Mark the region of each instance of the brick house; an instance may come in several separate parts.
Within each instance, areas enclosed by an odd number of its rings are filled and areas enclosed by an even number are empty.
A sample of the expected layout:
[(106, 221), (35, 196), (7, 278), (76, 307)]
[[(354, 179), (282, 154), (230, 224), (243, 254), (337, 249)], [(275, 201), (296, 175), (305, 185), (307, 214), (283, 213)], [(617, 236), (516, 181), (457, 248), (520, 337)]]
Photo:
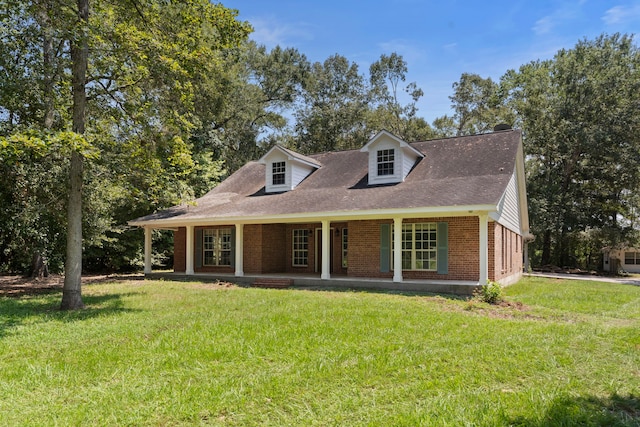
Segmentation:
[(429, 290), (434, 284), (477, 285), (492, 280), (509, 285), (522, 276), (524, 243), (523, 238), (529, 231), (521, 131), (508, 129), (487, 134), (408, 143), (388, 132), (382, 130), (360, 149), (304, 156), (277, 145), (257, 161), (249, 162), (193, 204), (178, 206), (133, 220), (129, 224), (145, 228), (145, 273), (151, 273), (151, 229), (174, 229), (174, 273), (188, 276), (201, 274), (220, 278), (232, 276), (239, 281), (262, 276), (302, 277), (315, 278), (318, 284), (342, 279), (375, 281), (385, 287)]

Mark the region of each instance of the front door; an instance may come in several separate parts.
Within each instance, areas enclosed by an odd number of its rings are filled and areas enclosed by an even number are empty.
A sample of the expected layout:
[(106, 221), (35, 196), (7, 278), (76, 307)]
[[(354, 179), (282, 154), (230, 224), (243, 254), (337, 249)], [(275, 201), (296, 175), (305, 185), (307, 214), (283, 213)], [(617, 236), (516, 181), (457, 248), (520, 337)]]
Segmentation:
[[(322, 256), (323, 252), (322, 247), (322, 228), (316, 228), (315, 233), (315, 272), (320, 273), (322, 269)], [(334, 269), (333, 264), (333, 240), (334, 228), (330, 228), (330, 234), (329, 257), (329, 273), (332, 274)]]

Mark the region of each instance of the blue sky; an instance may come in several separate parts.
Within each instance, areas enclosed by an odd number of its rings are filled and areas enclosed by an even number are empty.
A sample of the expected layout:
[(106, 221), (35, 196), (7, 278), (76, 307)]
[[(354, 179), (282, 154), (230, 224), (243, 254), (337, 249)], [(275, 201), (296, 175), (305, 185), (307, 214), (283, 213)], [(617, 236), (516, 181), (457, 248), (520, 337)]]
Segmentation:
[(254, 27), (253, 40), (270, 48), (277, 45), (296, 48), (311, 61), (323, 61), (329, 56), (337, 53), (358, 64), (362, 74), (368, 75), (368, 67), (384, 53), (398, 52), (408, 63), (408, 82), (415, 81), (426, 94), (419, 103), (419, 115), (431, 122), (434, 118), (450, 113), (451, 86), (465, 72), (474, 73), (497, 80), (508, 70), (537, 59), (549, 59), (561, 48), (571, 48), (582, 38), (593, 39), (603, 33), (612, 34), (616, 32), (634, 34), (640, 33), (640, 0), (534, 0), (530, 1), (412, 0), (326, 0), (322, 1), (264, 0), (229, 0), (221, 2), (227, 7), (239, 10), (239, 19), (249, 21)]

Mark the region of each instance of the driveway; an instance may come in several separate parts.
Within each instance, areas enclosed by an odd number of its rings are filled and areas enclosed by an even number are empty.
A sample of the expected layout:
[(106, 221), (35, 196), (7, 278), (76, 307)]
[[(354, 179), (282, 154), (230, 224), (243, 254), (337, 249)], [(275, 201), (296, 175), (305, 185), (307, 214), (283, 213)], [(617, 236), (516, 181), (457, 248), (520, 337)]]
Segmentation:
[(532, 273), (525, 273), (525, 276), (537, 277), (541, 277), (561, 279), (586, 280), (604, 282), (633, 285), (640, 286), (640, 277), (617, 277), (590, 275), (559, 273), (538, 273), (534, 272)]

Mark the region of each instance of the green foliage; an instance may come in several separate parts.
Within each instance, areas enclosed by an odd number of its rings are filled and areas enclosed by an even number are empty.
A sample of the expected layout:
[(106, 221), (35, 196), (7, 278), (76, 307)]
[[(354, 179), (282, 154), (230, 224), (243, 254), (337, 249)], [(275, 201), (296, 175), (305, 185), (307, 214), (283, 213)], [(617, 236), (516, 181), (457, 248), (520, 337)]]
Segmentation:
[[(640, 121), (636, 108), (640, 100), (640, 54), (631, 36), (615, 35), (580, 41), (573, 49), (559, 51), (551, 61), (532, 62), (506, 74), (502, 81), (503, 90), (518, 118), (517, 124), (523, 128), (527, 163), (526, 167), (532, 231), (538, 236), (531, 249), (540, 254), (540, 264), (576, 265), (574, 251), (576, 239), (597, 232), (602, 238), (591, 241), (600, 246), (587, 249), (592, 252), (621, 243), (634, 243), (638, 209), (637, 198), (640, 170), (637, 166), (640, 159)], [(582, 239), (581, 244), (589, 242)]]
[(479, 300), (486, 303), (493, 304), (498, 304), (504, 301), (504, 292), (502, 287), (499, 283), (492, 281), (486, 281), (488, 282), (477, 289), (474, 293), (475, 297)]
[(86, 87), (86, 116), (84, 137), (71, 132), (71, 63), (68, 46), (78, 33), (75, 1), (3, 2), (3, 13), (0, 17), (0, 66), (3, 70), (0, 87), (0, 166), (6, 174), (8, 186), (2, 188), (0, 196), (8, 208), (0, 212), (0, 271), (24, 271), (34, 251), (42, 252), (57, 267), (65, 251), (68, 158), (72, 152), (79, 152), (85, 160), (83, 238), (90, 268), (125, 269), (137, 265), (142, 241), (123, 241), (131, 238), (125, 221), (155, 210), (191, 200), (216, 184), (224, 172), (221, 159), (215, 157), (212, 147), (195, 146), (192, 136), (202, 121), (197, 106), (202, 89), (226, 74), (224, 63), (225, 52), (236, 49), (245, 42), (251, 29), (250, 24), (236, 20), (238, 12), (204, 0), (158, 2), (154, 0), (130, 1), (92, 1), (86, 33), (90, 51)]

